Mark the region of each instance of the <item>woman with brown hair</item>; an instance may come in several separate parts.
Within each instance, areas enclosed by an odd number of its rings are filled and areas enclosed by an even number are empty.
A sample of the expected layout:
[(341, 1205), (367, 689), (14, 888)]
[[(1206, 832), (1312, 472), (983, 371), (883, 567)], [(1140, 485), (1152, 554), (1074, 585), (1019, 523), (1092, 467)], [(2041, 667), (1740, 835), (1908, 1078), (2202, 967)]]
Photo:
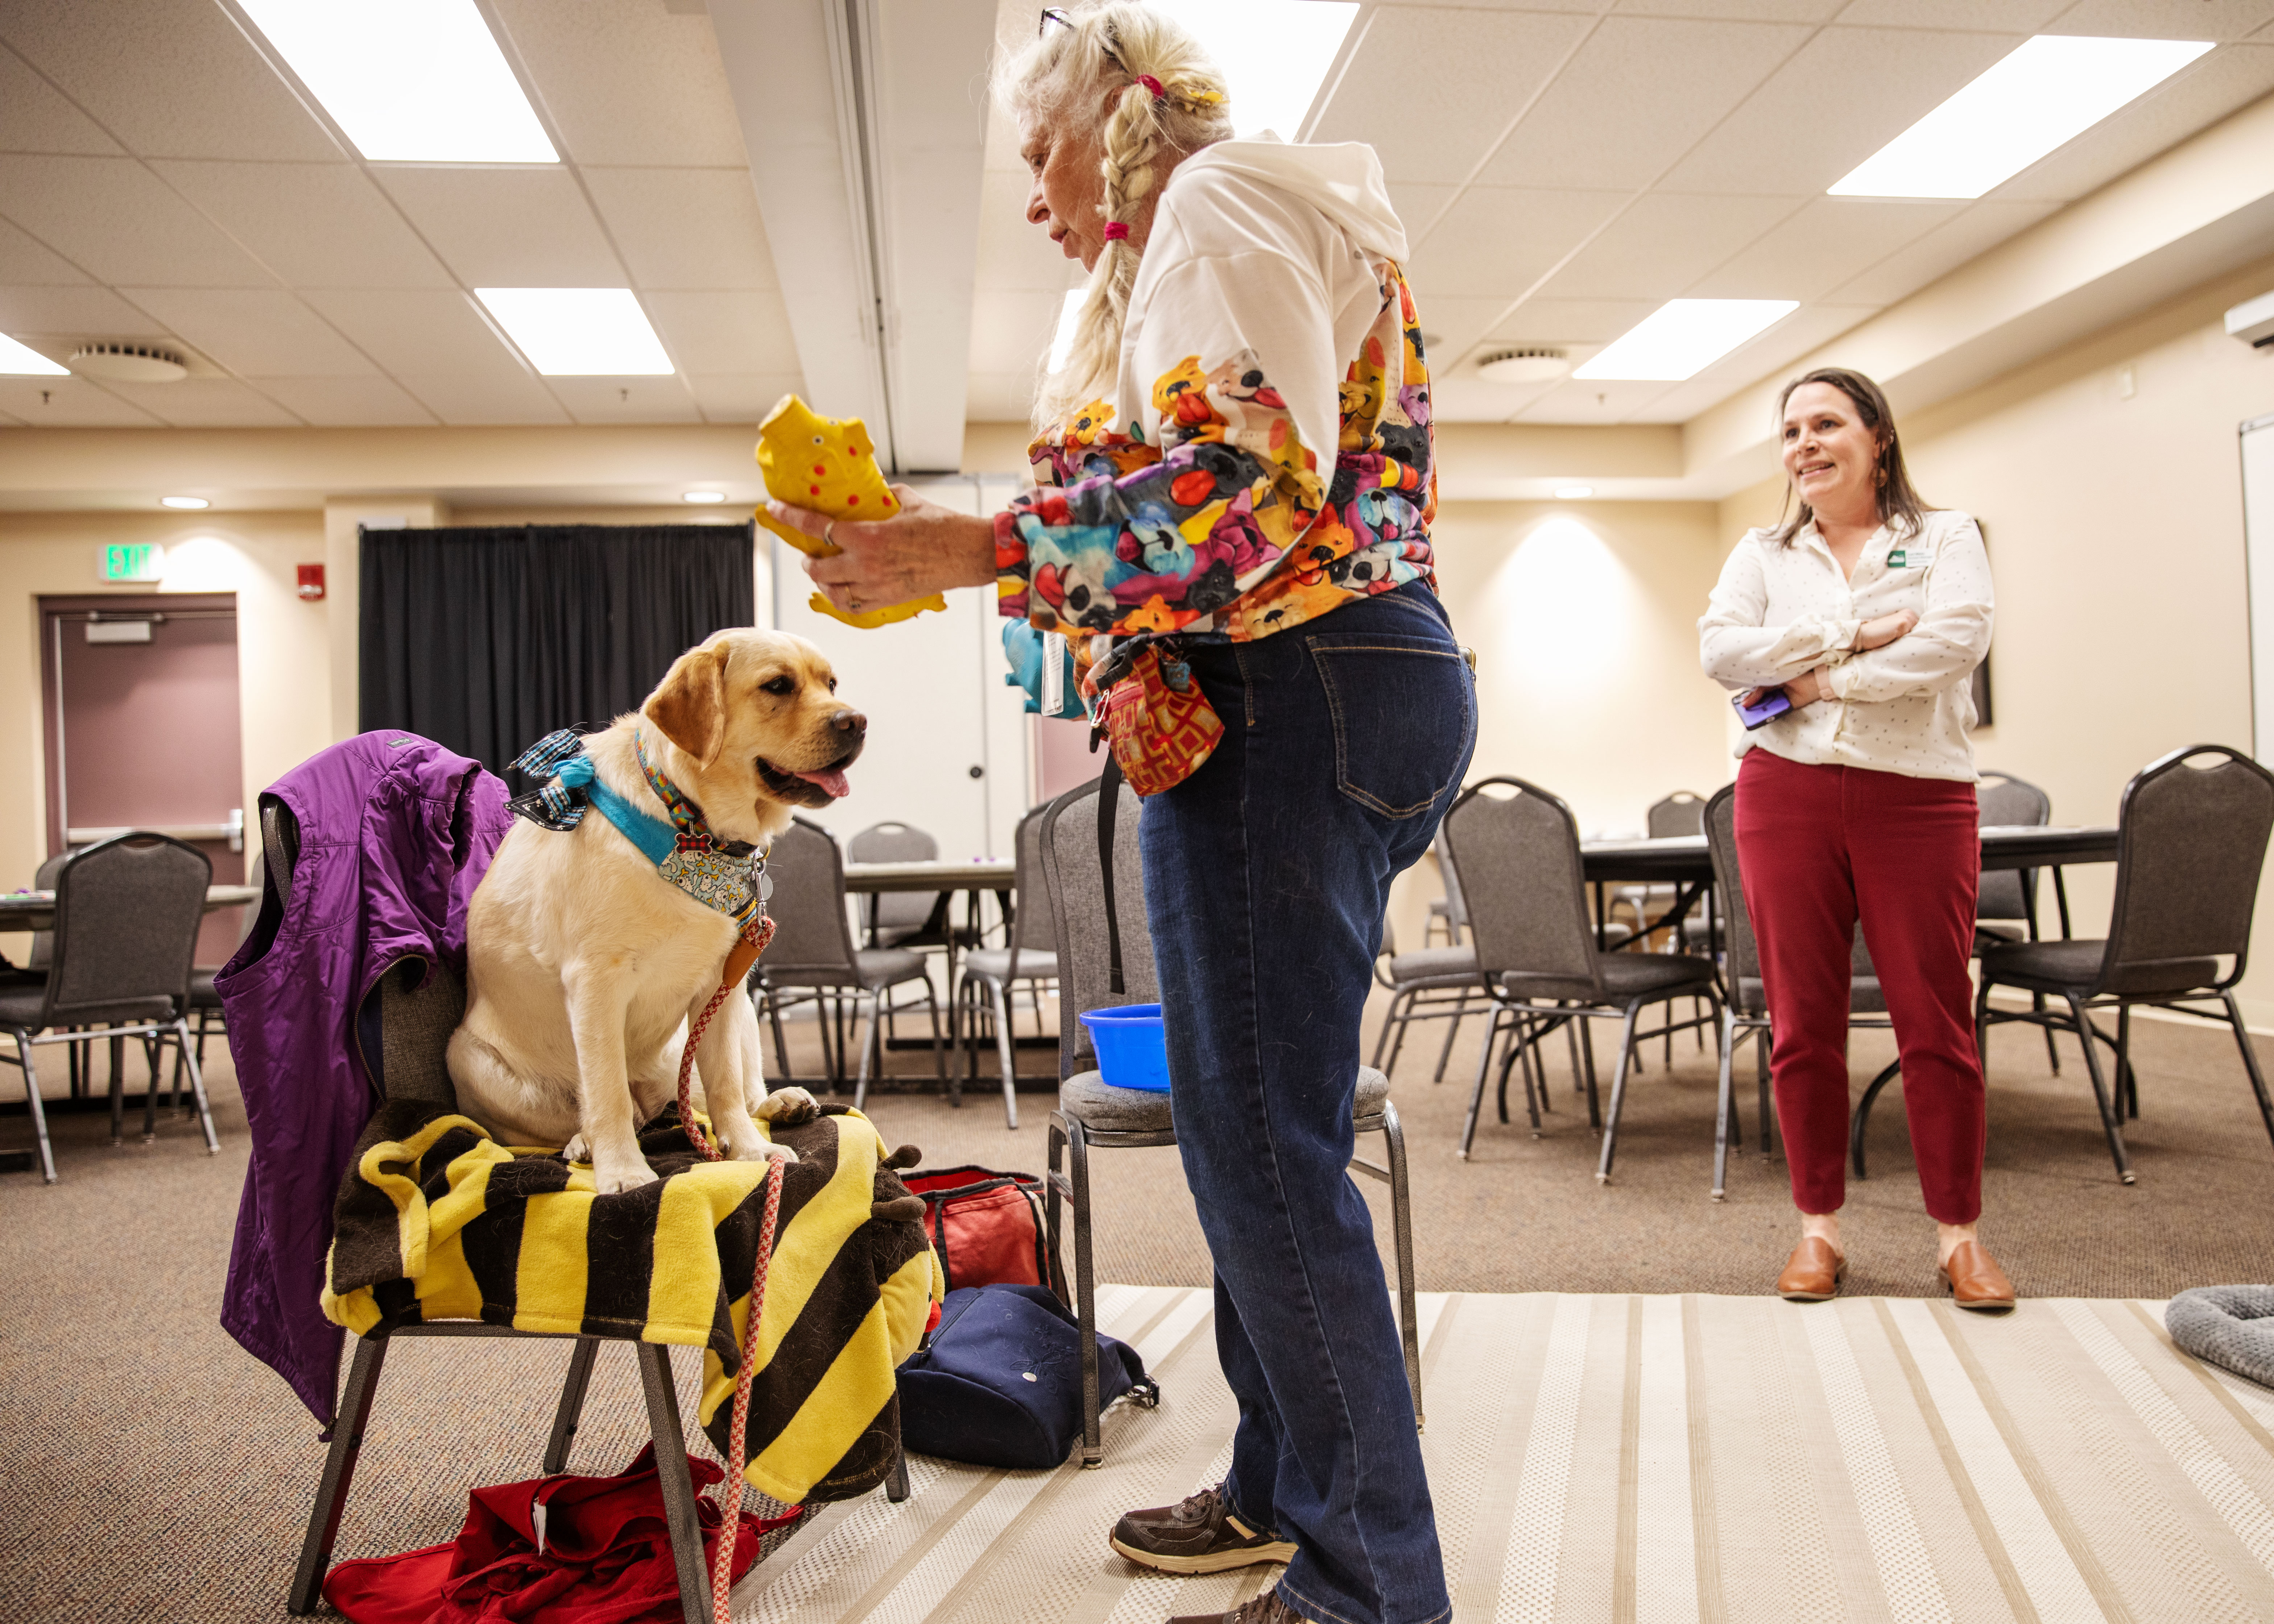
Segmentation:
[(1961, 1307), (2009, 1309), (2014, 1289), (1977, 1238), (1986, 1117), (1984, 1080), (1971, 1023), (1969, 970), (1980, 868), (1969, 677), (1988, 650), (1992, 620), (1992, 583), (1979, 530), (1965, 513), (1926, 508), (1911, 486), (1887, 400), (1870, 378), (1834, 367), (1788, 384), (1779, 404), (1783, 467), (1798, 511), (1776, 527), (1749, 531), (1728, 560), (1699, 627), (1705, 673), (1755, 704), (1780, 688), (1789, 708), (1748, 734), (1740, 752), (1735, 824), (1746, 903), (1758, 942), (1773, 1035), (1773, 1080), (1802, 1237), (1776, 1286), (1788, 1300), (1820, 1302), (1835, 1295), (1847, 1262), (1840, 1240), (1849, 1104), (1847, 1042), (1852, 942), (1859, 919), (1900, 1047), (1904, 1102), (1927, 1211), (1939, 1225), (1938, 1270)]

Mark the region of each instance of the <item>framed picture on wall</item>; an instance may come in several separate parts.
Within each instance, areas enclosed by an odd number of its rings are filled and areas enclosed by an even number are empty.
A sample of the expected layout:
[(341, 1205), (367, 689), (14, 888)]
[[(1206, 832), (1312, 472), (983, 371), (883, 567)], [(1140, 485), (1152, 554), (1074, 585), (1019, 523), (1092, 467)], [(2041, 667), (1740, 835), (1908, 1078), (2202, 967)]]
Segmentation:
[[(1994, 719), (1991, 654), (1985, 651), (1984, 658), (1975, 669), (1970, 679), (1971, 696), (1976, 715), (1976, 726), (1982, 727), (1992, 726)], [(1986, 551), (1988, 544), (1987, 524), (1977, 517), (1976, 522)]]

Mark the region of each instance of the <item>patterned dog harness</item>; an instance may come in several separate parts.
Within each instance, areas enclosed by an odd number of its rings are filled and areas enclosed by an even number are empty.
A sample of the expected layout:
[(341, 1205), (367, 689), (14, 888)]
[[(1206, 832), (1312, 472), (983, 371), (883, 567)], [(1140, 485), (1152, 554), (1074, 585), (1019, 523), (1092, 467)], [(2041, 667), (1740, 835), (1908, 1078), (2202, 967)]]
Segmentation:
[(511, 811), (550, 830), (566, 832), (579, 824), (588, 806), (598, 809), (655, 865), (660, 876), (707, 906), (727, 914), (745, 932), (765, 923), (764, 907), (772, 886), (764, 871), (764, 855), (747, 843), (722, 839), (708, 829), (699, 807), (652, 767), (636, 734), (635, 742), (643, 772), (670, 815), (667, 823), (626, 801), (598, 777), (596, 765), (584, 752), (585, 735), (603, 729), (570, 727), (546, 735), (514, 760), (513, 768), (531, 778), (550, 779), (541, 789), (508, 801)]

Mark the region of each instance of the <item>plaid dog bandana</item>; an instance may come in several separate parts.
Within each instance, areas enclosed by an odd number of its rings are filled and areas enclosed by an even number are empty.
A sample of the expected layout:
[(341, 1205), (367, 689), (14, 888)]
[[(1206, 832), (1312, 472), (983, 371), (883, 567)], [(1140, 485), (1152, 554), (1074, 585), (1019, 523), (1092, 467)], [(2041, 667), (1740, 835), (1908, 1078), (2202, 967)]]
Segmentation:
[(527, 776), (551, 779), (539, 790), (508, 801), (509, 810), (555, 832), (575, 829), (589, 806), (595, 807), (654, 863), (663, 877), (706, 906), (730, 916), (745, 930), (764, 918), (764, 905), (772, 890), (762, 853), (746, 843), (724, 840), (707, 829), (699, 807), (653, 768), (636, 734), (635, 742), (643, 772), (671, 816), (668, 823), (624, 801), (599, 778), (594, 764), (584, 752), (584, 737), (604, 727), (589, 725), (555, 731), (531, 746), (511, 764)]

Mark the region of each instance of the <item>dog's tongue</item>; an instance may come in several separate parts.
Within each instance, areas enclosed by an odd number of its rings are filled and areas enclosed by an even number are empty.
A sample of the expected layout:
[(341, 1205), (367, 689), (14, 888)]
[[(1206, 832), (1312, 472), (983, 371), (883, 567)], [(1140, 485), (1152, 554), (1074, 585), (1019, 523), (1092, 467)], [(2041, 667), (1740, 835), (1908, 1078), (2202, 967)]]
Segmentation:
[(832, 798), (842, 798), (849, 793), (849, 785), (845, 771), (839, 767), (810, 771), (797, 771), (793, 776), (823, 789)]

